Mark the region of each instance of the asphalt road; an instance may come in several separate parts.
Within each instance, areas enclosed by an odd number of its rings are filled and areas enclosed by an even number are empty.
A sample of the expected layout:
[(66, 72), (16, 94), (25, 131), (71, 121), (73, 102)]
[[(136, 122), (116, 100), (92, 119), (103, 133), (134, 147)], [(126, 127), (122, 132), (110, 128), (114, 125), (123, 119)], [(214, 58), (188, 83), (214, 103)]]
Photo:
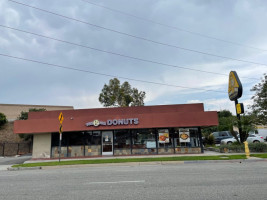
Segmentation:
[(164, 199), (202, 200), (233, 199), (248, 200), (255, 199), (259, 200), (267, 199), (267, 162), (251, 162), (235, 163), (226, 162), (224, 163), (202, 163), (180, 164), (152, 165), (130, 166), (110, 166), (90, 167), (86, 166), (74, 168), (66, 168), (41, 170), (9, 171), (0, 171), (0, 199), (7, 200), (25, 199), (30, 200), (47, 199), (68, 200), (85, 199), (102, 200), (109, 199), (120, 200), (131, 199), (136, 200), (147, 199), (151, 200)]

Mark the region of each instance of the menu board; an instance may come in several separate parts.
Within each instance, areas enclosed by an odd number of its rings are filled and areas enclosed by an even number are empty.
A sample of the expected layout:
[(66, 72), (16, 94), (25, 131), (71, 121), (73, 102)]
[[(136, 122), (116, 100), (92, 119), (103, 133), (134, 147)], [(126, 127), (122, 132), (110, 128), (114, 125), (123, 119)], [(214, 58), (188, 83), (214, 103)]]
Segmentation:
[(169, 133), (168, 129), (159, 129), (159, 141), (158, 139), (159, 143), (166, 144), (164, 143), (169, 143), (170, 141), (169, 137)]
[(188, 142), (186, 143), (190, 142), (190, 134), (189, 129), (179, 129), (179, 136), (180, 142)]

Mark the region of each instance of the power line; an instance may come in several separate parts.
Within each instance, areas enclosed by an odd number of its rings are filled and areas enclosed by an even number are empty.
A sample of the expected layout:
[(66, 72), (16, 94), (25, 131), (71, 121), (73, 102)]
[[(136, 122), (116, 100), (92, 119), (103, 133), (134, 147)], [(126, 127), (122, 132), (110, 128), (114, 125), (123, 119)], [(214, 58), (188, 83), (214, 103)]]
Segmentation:
[(122, 79), (139, 82), (152, 84), (157, 85), (173, 87), (187, 89), (199, 90), (209, 92), (226, 93), (228, 92), (222, 92), (224, 91), (206, 89), (196, 88), (183, 86), (168, 84), (150, 81), (143, 80), (130, 78), (126, 77), (110, 75), (111, 74), (100, 73), (92, 71), (80, 69), (72, 67), (55, 64), (40, 61), (31, 59), (14, 56), (0, 53), (0, 56), (16, 59), (40, 64), (49, 66), (59, 68), (76, 71), (88, 73), (98, 75), (109, 77)]
[(223, 59), (227, 59), (245, 63), (255, 64), (256, 65), (267, 66), (267, 64), (259, 63), (251, 61), (233, 58), (225, 56), (222, 56), (210, 53), (200, 51), (186, 48), (173, 45), (160, 42), (137, 36), (127, 33), (122, 32), (112, 29), (89, 23), (78, 19), (73, 18), (63, 15), (53, 12), (39, 8), (22, 3), (12, 0), (7, 0), (9, 1), (18, 4), (28, 7), (44, 12), (54, 15), (58, 16), (71, 20), (81, 23), (86, 24), (91, 26), (109, 31), (123, 35), (137, 39), (138, 39), (156, 44), (170, 47), (182, 50), (200, 54), (206, 55)]
[[(123, 57), (140, 61), (145, 62), (151, 63), (159, 65), (162, 65), (175, 68), (179, 68), (181, 69), (195, 71), (204, 73), (217, 74), (215, 75), (230, 76), (227, 74), (225, 74), (201, 70), (185, 67), (180, 66), (176, 65), (168, 64), (156, 61), (149, 60), (141, 58), (134, 57), (122, 54), (109, 51), (103, 50), (96, 48), (88, 46), (75, 43), (59, 39), (43, 35), (27, 31), (11, 27), (0, 24), (0, 28), (1, 27), (17, 31), (33, 35), (60, 42), (76, 46), (101, 52), (114, 55)], [(243, 78), (256, 80), (260, 80), (256, 78), (245, 77), (240, 77)]]
[(129, 16), (140, 20), (152, 23), (169, 28), (180, 31), (188, 33), (202, 37), (210, 39), (215, 40), (222, 42), (227, 43), (234, 45), (240, 46), (257, 50), (262, 51), (267, 51), (267, 50), (256, 47), (245, 45), (237, 42), (226, 40), (212, 36), (203, 34), (198, 32), (196, 32), (189, 30), (166, 24), (162, 23), (152, 20), (142, 17), (137, 16), (123, 11), (108, 7), (91, 2), (90, 2), (86, 0), (80, 0), (90, 4), (99, 7), (103, 8), (110, 11), (119, 13), (123, 15)]

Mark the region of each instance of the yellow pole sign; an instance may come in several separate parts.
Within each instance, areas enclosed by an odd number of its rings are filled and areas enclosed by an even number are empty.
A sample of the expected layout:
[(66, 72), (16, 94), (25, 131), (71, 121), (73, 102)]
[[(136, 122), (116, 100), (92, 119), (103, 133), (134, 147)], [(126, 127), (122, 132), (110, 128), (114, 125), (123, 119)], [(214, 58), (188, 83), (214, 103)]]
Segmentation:
[(235, 71), (231, 71), (229, 75), (229, 79), (228, 90), (229, 99), (232, 101), (234, 101), (241, 97), (242, 95), (243, 90), (242, 85), (236, 72)]
[(243, 103), (240, 103), (236, 104), (236, 113), (239, 114), (243, 114), (244, 112), (244, 108)]
[(247, 159), (250, 158), (250, 153), (248, 145), (248, 143), (246, 140), (244, 143), (245, 147), (245, 151)]

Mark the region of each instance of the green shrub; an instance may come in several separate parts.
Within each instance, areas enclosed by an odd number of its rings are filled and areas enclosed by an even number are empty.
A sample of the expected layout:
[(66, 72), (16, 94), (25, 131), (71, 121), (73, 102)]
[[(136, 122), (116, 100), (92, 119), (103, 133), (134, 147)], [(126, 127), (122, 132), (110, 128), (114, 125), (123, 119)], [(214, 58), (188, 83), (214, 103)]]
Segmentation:
[(230, 144), (228, 145), (221, 145), (220, 148), (220, 152), (244, 152), (244, 145), (238, 144)]
[[(237, 152), (237, 153), (241, 152), (245, 152), (245, 149), (244, 144), (237, 144), (233, 143), (229, 145), (221, 145), (220, 148), (220, 152)], [(267, 144), (263, 143), (250, 143), (248, 144), (250, 152), (267, 152)]]
[(203, 145), (204, 144), (206, 146), (211, 146), (215, 145), (215, 140), (214, 136), (209, 134), (208, 136), (207, 133), (204, 137)]
[(253, 152), (267, 152), (267, 144), (263, 143), (250, 143), (249, 146), (250, 151)]
[(236, 141), (231, 144), (232, 145), (242, 145), (237, 141)]
[(7, 121), (6, 116), (2, 113), (0, 113), (0, 127), (2, 127), (5, 123), (6, 125)]

